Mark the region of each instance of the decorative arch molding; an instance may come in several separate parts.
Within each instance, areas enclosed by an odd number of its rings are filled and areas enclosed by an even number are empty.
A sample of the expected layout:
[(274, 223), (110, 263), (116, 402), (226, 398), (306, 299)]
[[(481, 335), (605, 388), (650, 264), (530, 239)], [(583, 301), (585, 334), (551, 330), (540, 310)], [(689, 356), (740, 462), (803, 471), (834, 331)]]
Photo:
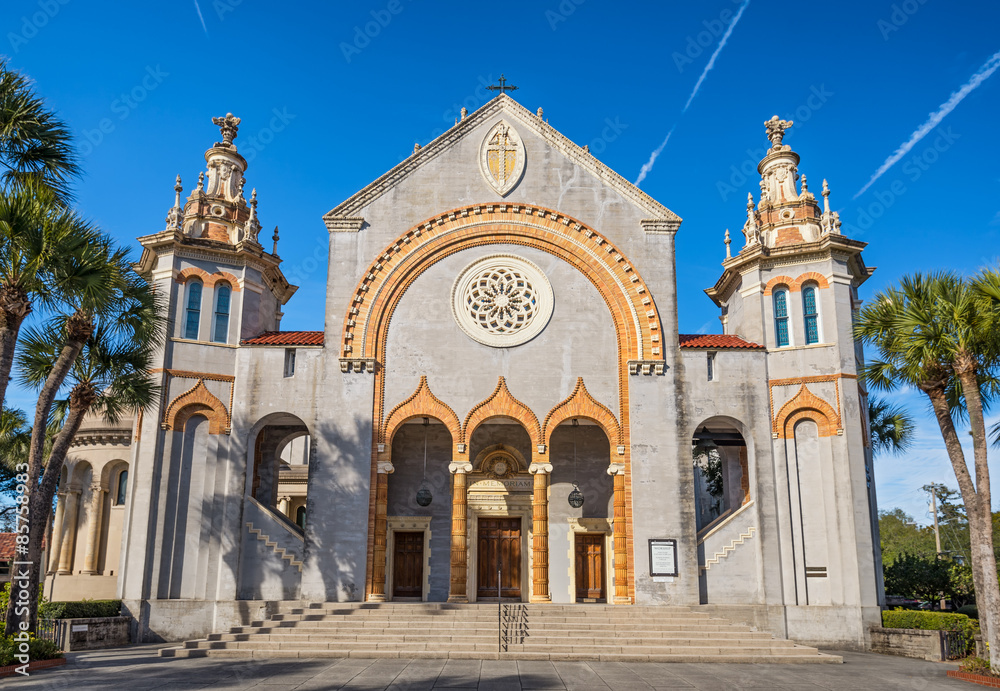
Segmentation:
[(585, 385), (582, 376), (577, 381), (574, 389), (570, 396), (559, 403), (548, 413), (542, 426), (542, 436), (543, 442), (547, 447), (552, 434), (557, 426), (569, 418), (583, 418), (591, 420), (601, 426), (610, 441), (617, 445), (624, 445), (624, 440), (621, 429), (613, 413), (605, 406), (592, 397)]
[(810, 282), (816, 283), (820, 289), (825, 289), (829, 288), (829, 282), (827, 278), (821, 274), (816, 272), (806, 272), (795, 278), (783, 275), (774, 277), (767, 282), (764, 291), (764, 295), (768, 296), (772, 294), (774, 289), (781, 285), (786, 286), (790, 292), (800, 292), (804, 284)]
[(206, 288), (213, 287), (216, 283), (223, 282), (227, 282), (235, 293), (241, 291), (239, 279), (232, 273), (225, 271), (220, 271), (210, 274), (206, 271), (197, 267), (188, 267), (178, 272), (175, 279), (179, 284), (183, 284), (192, 277), (200, 278)]
[(501, 443), (485, 447), (476, 457), (472, 462), (473, 470), (482, 472), (485, 461), (493, 456), (497, 454), (505, 454), (514, 460), (517, 465), (517, 471), (522, 472), (528, 472), (530, 461), (523, 456), (516, 448)]
[(100, 479), (100, 484), (101, 488), (110, 491), (112, 487), (112, 478), (117, 476), (120, 470), (129, 470), (129, 465), (128, 461), (121, 459), (114, 459), (104, 464), (101, 470)]
[(344, 322), (340, 353), (348, 368), (358, 361), (381, 362), (384, 358), (386, 336), (394, 308), (411, 283), (437, 261), (462, 250), (486, 244), (511, 244), (535, 248), (561, 258), (577, 268), (594, 284), (609, 307), (618, 333), (621, 357), (635, 360), (662, 359), (662, 331), (658, 312), (639, 274), (619, 249), (592, 229), (564, 214), (540, 206), (502, 203), (472, 205), (451, 210), (417, 224), (388, 246), (368, 268), (353, 294)]
[(453, 443), (457, 443), (461, 440), (462, 432), (462, 426), (458, 417), (451, 407), (439, 399), (431, 392), (425, 375), (423, 375), (414, 393), (391, 410), (380, 432), (379, 443), (385, 444), (387, 449), (391, 448), (392, 439), (398, 430), (407, 420), (421, 416), (432, 417), (442, 422), (448, 429), (452, 437)]
[(466, 418), (459, 443), (465, 444), (470, 439), (476, 428), (486, 420), (493, 417), (504, 417), (516, 420), (525, 428), (531, 438), (533, 446), (538, 447), (544, 443), (541, 428), (535, 415), (528, 406), (517, 399), (509, 392), (504, 377), (500, 376), (496, 387), (489, 397), (472, 408)]
[(817, 424), (819, 437), (825, 437), (834, 436), (842, 432), (842, 427), (838, 413), (829, 403), (813, 394), (803, 383), (796, 395), (784, 404), (775, 417), (773, 431), (777, 438), (794, 438), (794, 424), (804, 419), (811, 419)]
[(209, 419), (209, 434), (230, 434), (230, 423), (228, 411), (223, 403), (207, 389), (203, 379), (199, 378), (194, 387), (176, 397), (166, 409), (161, 427), (165, 430), (180, 431), (191, 417), (199, 414)]

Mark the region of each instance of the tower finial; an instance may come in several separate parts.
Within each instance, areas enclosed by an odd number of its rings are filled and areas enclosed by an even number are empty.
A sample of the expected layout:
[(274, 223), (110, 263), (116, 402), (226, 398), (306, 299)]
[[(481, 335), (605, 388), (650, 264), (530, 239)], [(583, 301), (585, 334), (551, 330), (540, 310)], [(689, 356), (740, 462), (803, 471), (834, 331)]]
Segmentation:
[(724, 243), (726, 248), (726, 260), (731, 259), (731, 251), (730, 246), (731, 242), (730, 235), (728, 227), (725, 231), (724, 239)]
[(237, 136), (238, 131), (238, 127), (241, 121), (239, 117), (234, 117), (232, 113), (228, 113), (223, 117), (214, 117), (212, 120), (213, 124), (219, 126), (223, 141), (215, 143), (215, 147), (234, 148), (233, 142)]
[(276, 256), (277, 254), (277, 247), (279, 239), (279, 229), (277, 224), (274, 229), (273, 236), (272, 235), (273, 245), (272, 254)]
[(824, 213), (828, 214), (830, 212), (830, 208), (829, 199), (830, 191), (827, 180), (823, 179), (822, 194), (824, 198)]
[(204, 192), (204, 179), (205, 175), (204, 171), (199, 173), (198, 181), (196, 189), (197, 192), (202, 193)]
[(181, 176), (178, 174), (176, 178), (174, 189), (175, 191), (175, 201), (174, 208), (178, 209), (181, 207), (180, 200), (180, 195), (183, 190), (181, 182)]
[(771, 143), (773, 149), (777, 149), (781, 147), (783, 138), (785, 131), (791, 127), (794, 123), (790, 120), (781, 120), (776, 114), (764, 123), (766, 128), (767, 136)]
[(183, 212), (180, 201), (180, 195), (182, 191), (181, 179), (180, 175), (177, 175), (174, 187), (175, 193), (175, 201), (173, 207), (171, 207), (166, 218), (166, 230), (171, 230), (179, 232), (183, 231)]

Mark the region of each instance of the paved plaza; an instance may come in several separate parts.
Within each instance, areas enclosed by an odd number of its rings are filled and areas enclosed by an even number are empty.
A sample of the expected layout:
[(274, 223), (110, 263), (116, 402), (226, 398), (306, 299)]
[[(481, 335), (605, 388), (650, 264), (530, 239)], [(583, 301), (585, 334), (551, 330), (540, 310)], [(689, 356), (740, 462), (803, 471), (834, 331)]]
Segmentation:
[(946, 677), (946, 671), (957, 666), (863, 653), (839, 652), (845, 664), (690, 664), (445, 660), (363, 659), (227, 660), (216, 658), (175, 659), (158, 657), (155, 645), (135, 648), (70, 654), (68, 665), (57, 670), (39, 672), (30, 678), (0, 680), (1, 687), (23, 689), (127, 689), (131, 691), (205, 689), (318, 691), (324, 689), (393, 689), (414, 691), (439, 688), (492, 690), (547, 689), (608, 689), (634, 691), (645, 689), (847, 689), (851, 691), (899, 689), (910, 691), (976, 688)]

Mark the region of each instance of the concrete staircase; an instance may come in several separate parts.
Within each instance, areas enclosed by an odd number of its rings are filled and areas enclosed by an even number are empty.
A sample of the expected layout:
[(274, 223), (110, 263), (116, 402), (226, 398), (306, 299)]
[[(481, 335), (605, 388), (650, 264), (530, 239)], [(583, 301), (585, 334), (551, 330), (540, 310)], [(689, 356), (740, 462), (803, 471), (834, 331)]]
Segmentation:
[(366, 604), (281, 602), (272, 618), (160, 651), (163, 657), (298, 658), (341, 657), (374, 658), (438, 658), (681, 662), (731, 662), (840, 663), (843, 659), (758, 631), (682, 607), (659, 606), (555, 605), (504, 604), (499, 626), (497, 604), (454, 605), (431, 603), (405, 603)]

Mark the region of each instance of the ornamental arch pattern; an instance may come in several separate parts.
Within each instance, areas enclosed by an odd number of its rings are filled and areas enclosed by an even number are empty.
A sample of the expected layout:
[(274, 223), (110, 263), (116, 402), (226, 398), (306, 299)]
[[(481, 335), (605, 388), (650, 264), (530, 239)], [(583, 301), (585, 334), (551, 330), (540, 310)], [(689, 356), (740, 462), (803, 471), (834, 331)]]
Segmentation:
[(810, 419), (817, 423), (819, 437), (826, 437), (833, 436), (839, 433), (842, 427), (839, 414), (829, 403), (815, 395), (803, 383), (795, 396), (784, 404), (775, 416), (774, 425), (774, 432), (777, 438), (794, 438), (794, 424), (803, 419)]

